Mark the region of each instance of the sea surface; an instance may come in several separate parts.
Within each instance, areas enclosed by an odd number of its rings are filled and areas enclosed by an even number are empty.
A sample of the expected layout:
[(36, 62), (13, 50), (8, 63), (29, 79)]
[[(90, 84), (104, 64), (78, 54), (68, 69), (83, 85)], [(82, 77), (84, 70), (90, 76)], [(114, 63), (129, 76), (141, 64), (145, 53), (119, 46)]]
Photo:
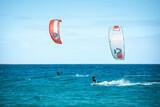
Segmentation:
[[(0, 107), (6, 106), (8, 107), (12, 106), (19, 107), (81, 107), (160, 107), (160, 65), (115, 65), (95, 64), (67, 65), (60, 65), (0, 65)], [(92, 76), (96, 76), (97, 83), (92, 83)], [(58, 71), (61, 75), (56, 75)]]

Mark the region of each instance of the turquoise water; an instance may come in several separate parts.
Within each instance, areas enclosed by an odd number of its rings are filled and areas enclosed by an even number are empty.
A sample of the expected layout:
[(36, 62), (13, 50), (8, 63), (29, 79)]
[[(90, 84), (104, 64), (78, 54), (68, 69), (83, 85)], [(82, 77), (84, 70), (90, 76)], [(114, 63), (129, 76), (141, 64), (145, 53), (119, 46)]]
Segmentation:
[[(84, 65), (0, 65), (0, 106), (35, 106), (68, 107), (160, 107), (160, 65), (89, 65)], [(95, 74), (98, 82), (92, 85), (91, 77)], [(56, 72), (60, 72), (61, 75), (57, 77)]]

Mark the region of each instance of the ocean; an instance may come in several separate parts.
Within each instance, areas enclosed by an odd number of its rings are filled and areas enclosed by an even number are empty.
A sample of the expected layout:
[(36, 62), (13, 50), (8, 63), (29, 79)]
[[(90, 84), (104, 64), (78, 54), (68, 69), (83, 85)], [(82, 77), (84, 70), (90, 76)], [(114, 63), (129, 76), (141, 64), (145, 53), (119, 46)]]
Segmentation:
[[(0, 65), (0, 107), (11, 107), (9, 106), (18, 107), (64, 107), (160, 107), (160, 65), (154, 65), (144, 64), (139, 65), (135, 64), (119, 64), (110, 65), (104, 64), (66, 64), (68, 65), (62, 64), (57, 64), (55, 65)], [(97, 81), (96, 83), (92, 83), (92, 76), (96, 76)], [(59, 72), (59, 75), (56, 74)]]

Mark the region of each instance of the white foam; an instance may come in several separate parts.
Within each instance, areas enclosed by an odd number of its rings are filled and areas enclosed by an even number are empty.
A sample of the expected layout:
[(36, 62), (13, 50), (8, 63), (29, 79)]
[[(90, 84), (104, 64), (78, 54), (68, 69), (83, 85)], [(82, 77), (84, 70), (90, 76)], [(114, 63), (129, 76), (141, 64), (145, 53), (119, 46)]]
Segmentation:
[(80, 74), (73, 75), (76, 77), (88, 77), (89, 75), (88, 74), (84, 75)]
[(125, 75), (125, 77), (145, 77), (148, 76), (146, 77), (151, 76), (153, 75)]
[(133, 83), (128, 80), (122, 79), (118, 80), (106, 81), (104, 81), (95, 83), (91, 83), (91, 85), (95, 85), (106, 86), (129, 86), (142, 85), (146, 86), (147, 85), (151, 85), (160, 84), (160, 82), (137, 82)]

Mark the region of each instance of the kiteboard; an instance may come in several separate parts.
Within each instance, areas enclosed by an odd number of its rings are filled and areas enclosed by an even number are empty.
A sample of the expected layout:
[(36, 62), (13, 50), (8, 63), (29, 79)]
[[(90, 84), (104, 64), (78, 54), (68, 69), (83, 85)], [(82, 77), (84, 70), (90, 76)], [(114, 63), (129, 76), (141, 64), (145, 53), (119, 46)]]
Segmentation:
[(125, 56), (125, 50), (124, 37), (122, 29), (123, 28), (118, 25), (115, 25), (111, 27), (109, 31), (109, 35), (108, 36), (109, 42), (111, 53), (114, 59), (120, 60), (124, 60)]

